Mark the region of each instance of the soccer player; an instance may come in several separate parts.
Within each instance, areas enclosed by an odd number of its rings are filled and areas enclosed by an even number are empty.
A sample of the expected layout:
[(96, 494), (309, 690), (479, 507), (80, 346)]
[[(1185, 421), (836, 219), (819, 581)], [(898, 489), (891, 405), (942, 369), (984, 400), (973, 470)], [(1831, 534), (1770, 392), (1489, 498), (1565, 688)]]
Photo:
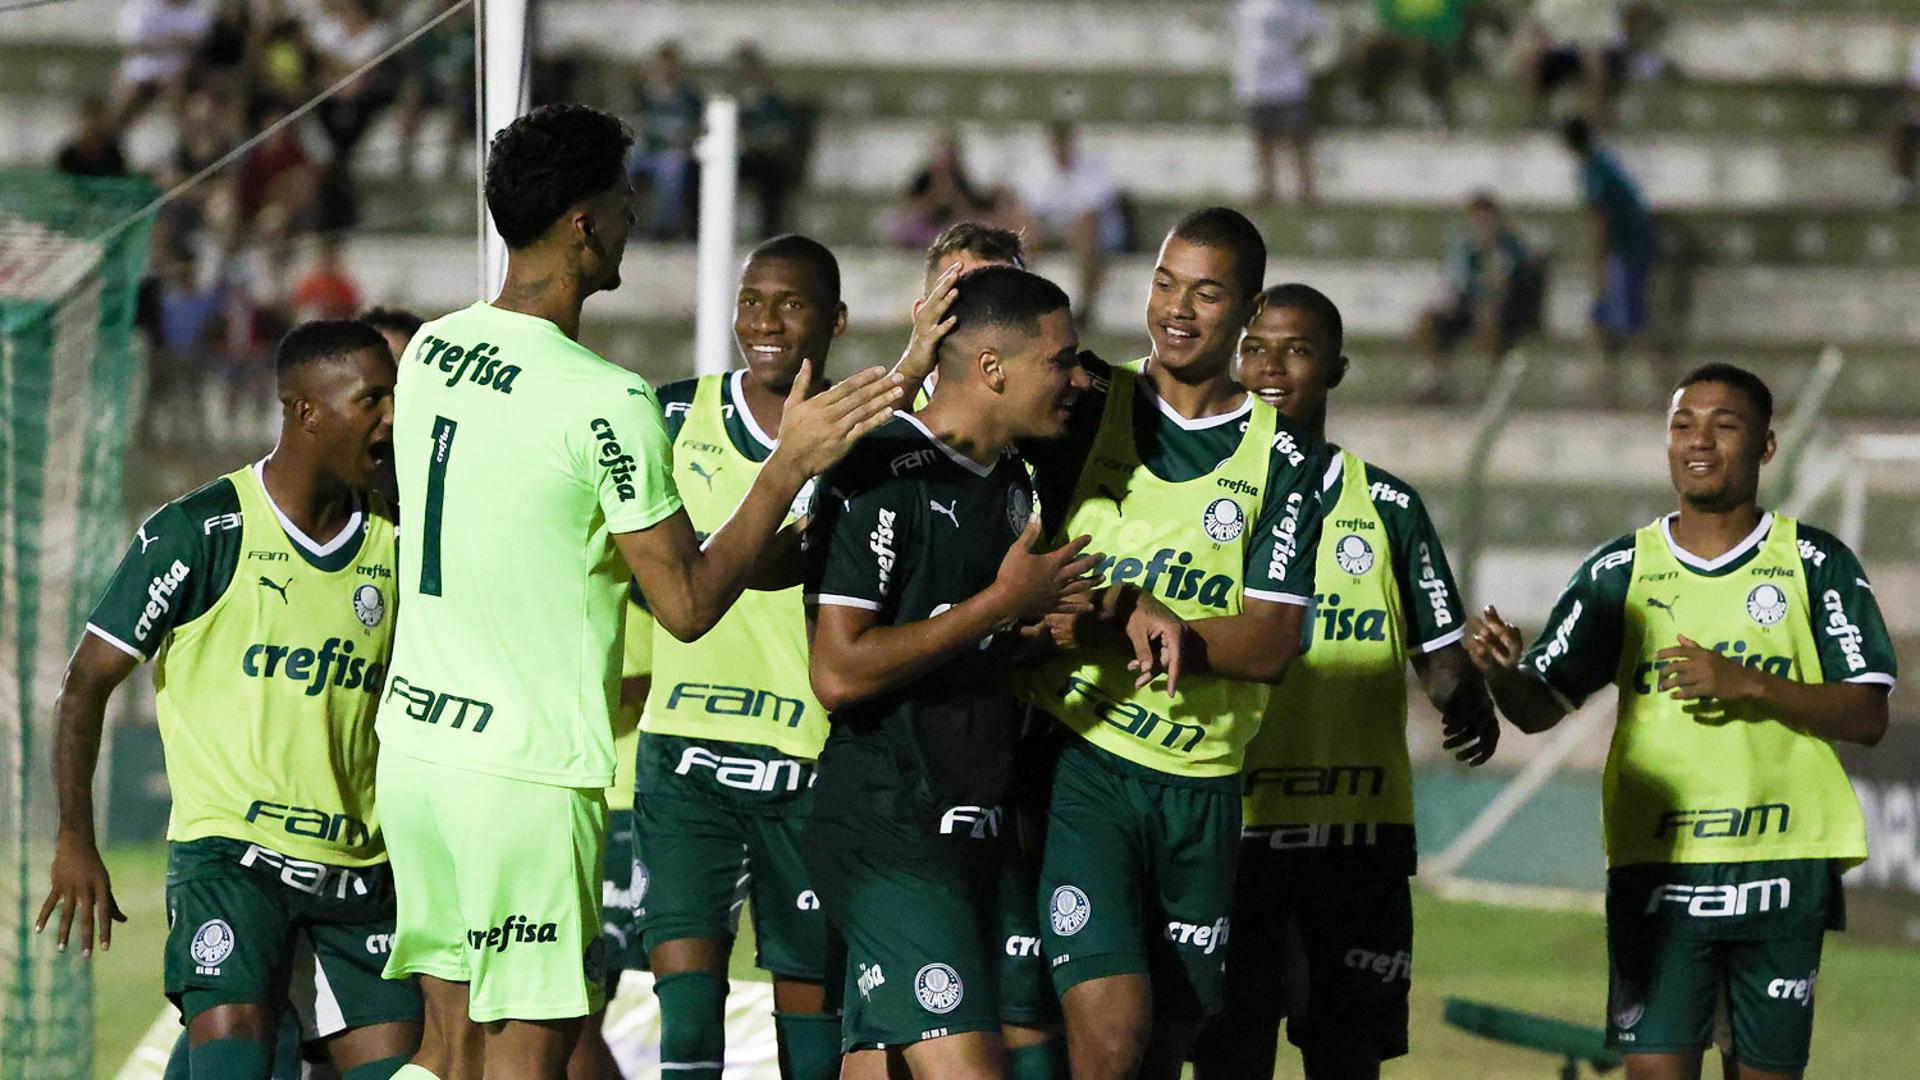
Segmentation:
[(398, 357), (404, 353), (413, 336), (425, 322), (421, 316), (407, 309), (385, 306), (377, 306), (362, 311), (356, 318), (379, 331), (388, 344), (394, 356)]
[(1875, 745), (1886, 730), (1897, 665), (1881, 613), (1856, 555), (1832, 535), (1758, 506), (1759, 472), (1774, 454), (1771, 393), (1759, 377), (1732, 365), (1713, 363), (1681, 379), (1668, 411), (1667, 459), (1680, 509), (1595, 550), (1576, 571), (1533, 647), (1491, 607), (1470, 627), (1467, 646), (1504, 714), (1525, 732), (1544, 731), (1609, 683), (1618, 689), (1618, 717), (1604, 775), (1609, 962), (1608, 1042), (1624, 1054), (1629, 1080), (1672, 1080), (1700, 1076), (1703, 1052), (1721, 1030), (1725, 1074), (1745, 1080), (1798, 1077), (1807, 1064), (1823, 932), (1840, 928), (1844, 909), (1839, 873), (1868, 857), (1862, 815), (1832, 742)]
[(604, 792), (614, 773), (610, 717), (620, 678), (620, 608), (629, 580), (637, 580), (655, 619), (677, 638), (693, 641), (714, 626), (735, 600), (804, 483), (889, 416), (899, 388), (875, 368), (808, 399), (810, 369), (804, 363), (782, 421), (782, 437), (730, 519), (702, 544), (680, 502), (659, 403), (647, 383), (577, 344), (583, 300), (619, 284), (633, 197), (621, 167), (632, 135), (616, 118), (578, 104), (533, 109), (495, 137), (486, 166), (487, 207), (510, 252), (501, 294), (423, 326), (401, 360), (393, 436), (404, 512), (400, 588), (405, 609), (380, 714), (380, 795), (394, 850), (399, 924), (388, 975), (421, 974), (427, 1029), (409, 1075), (547, 1077), (558, 1074), (598, 998)]
[[(639, 924), (661, 1008), (661, 1062), (676, 1078), (719, 1078), (724, 1054), (727, 975), (741, 893), (750, 890), (759, 965), (772, 972), (782, 1075), (792, 1079), (837, 1076), (840, 1056), (839, 1020), (825, 1012), (825, 921), (801, 860), (800, 832), (811, 803), (815, 763), (827, 733), (827, 715), (810, 690), (804, 609), (798, 584), (786, 590), (748, 593), (700, 642), (682, 643), (660, 629), (654, 633), (655, 682), (640, 725), (634, 853), (648, 882)], [(670, 384), (660, 391), (676, 481), (694, 528), (705, 535), (726, 521), (780, 441), (783, 412), (803, 363), (810, 360), (818, 389), (832, 343), (846, 325), (838, 263), (828, 248), (804, 236), (784, 235), (762, 243), (746, 258), (737, 290), (734, 333), (743, 368)], [(804, 491), (788, 518), (805, 516)]]
[(915, 397), (915, 409), (925, 406), (932, 382), (937, 378), (935, 357), (939, 343), (955, 324), (949, 312), (957, 293), (955, 286), (958, 277), (982, 266), (1003, 265), (1025, 269), (1025, 257), (1020, 234), (969, 220), (949, 225), (935, 239), (926, 252), (922, 297), (914, 303), (911, 340), (894, 370), (927, 379), (927, 387)]
[(807, 603), (814, 623), (810, 667), (813, 688), (834, 717), (821, 764), (806, 848), (816, 890), (846, 945), (844, 1032), (848, 1076), (883, 1077), (903, 1066), (916, 1077), (1006, 1076), (998, 1003), (1001, 945), (996, 907), (1003, 839), (1001, 827), (1021, 718), (1011, 667), (1022, 642), (1014, 627), (1062, 609), (1090, 607), (1092, 557), (1083, 538), (1046, 554), (1031, 550), (1040, 533), (1027, 472), (1011, 449), (1015, 440), (1058, 436), (1087, 386), (1066, 296), (1052, 282), (1012, 267), (987, 267), (960, 278), (953, 330), (938, 350), (941, 380), (925, 410), (895, 418), (820, 481), (811, 529)]
[(1025, 681), (1035, 708), (1054, 717), (1067, 733), (1053, 770), (1039, 902), (1043, 943), (1064, 1012), (1070, 1060), (1075, 1077), (1175, 1076), (1205, 1017), (1219, 1009), (1240, 826), (1240, 774), (1244, 747), (1262, 720), (1269, 692), (1297, 654), (1312, 586), (1319, 522), (1318, 489), (1327, 464), (1307, 435), (1233, 380), (1237, 342), (1260, 297), (1266, 246), (1251, 222), (1228, 208), (1196, 210), (1173, 227), (1159, 250), (1145, 312), (1152, 348), (1140, 371), (1092, 363), (1093, 392), (1081, 398), (1066, 439), (1029, 448), (1042, 509), (1055, 535), (1091, 534), (1106, 556), (1099, 571), (1110, 585), (1132, 585), (1163, 600), (1196, 636), (1178, 694), (1141, 686), (1118, 650), (1078, 651), (1040, 665)]
[(394, 930), (394, 890), (375, 801), (374, 715), (394, 629), (395, 532), (389, 509), (370, 487), (391, 452), (395, 363), (381, 335), (361, 322), (334, 321), (298, 325), (277, 346), (275, 375), (284, 412), (274, 452), (162, 507), (142, 524), (75, 649), (59, 701), (55, 757), (60, 823), (50, 891), (36, 928), (61, 906), (58, 940), (63, 950), (78, 919), (82, 954), (110, 946), (112, 922), (123, 920), (95, 842), (91, 791), (107, 698), (141, 661), (156, 662), (156, 704), (171, 790), (164, 987), (187, 1024), (191, 1073), (199, 1077), (268, 1077), (299, 945), (313, 951), (316, 1008), (305, 1035), (321, 1041), (348, 1080), (383, 1080), (399, 1068), (420, 1040), (421, 998), (415, 983), (381, 979), (382, 954)]
[[(1272, 695), (1264, 722), (1245, 752), (1242, 831), (1223, 1013), (1214, 1019), (1195, 1047), (1196, 1075), (1205, 1080), (1267, 1075), (1274, 1066), (1279, 1019), (1285, 1012), (1289, 1040), (1300, 1049), (1306, 1075), (1317, 1080), (1378, 1077), (1381, 1061), (1406, 1054), (1413, 931), (1409, 879), (1415, 868), (1413, 785), (1406, 741), (1408, 660), (1442, 720), (1445, 747), (1473, 766), (1486, 762), (1496, 749), (1499, 727), (1484, 685), (1461, 643), (1467, 621), (1440, 541), (1416, 490), (1399, 478), (1329, 444), (1333, 462), (1321, 484), (1327, 524), (1314, 557), (1317, 594), (1304, 653)], [(1325, 441), (1329, 395), (1347, 374), (1341, 314), (1326, 295), (1301, 283), (1271, 286), (1239, 344), (1239, 380), (1315, 440)]]

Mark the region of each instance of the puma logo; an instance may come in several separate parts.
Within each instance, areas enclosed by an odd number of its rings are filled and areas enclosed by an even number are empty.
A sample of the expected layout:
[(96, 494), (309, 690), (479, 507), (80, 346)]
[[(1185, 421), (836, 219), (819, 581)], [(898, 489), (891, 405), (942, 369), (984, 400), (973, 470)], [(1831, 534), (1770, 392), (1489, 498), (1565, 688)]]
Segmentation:
[(1123, 496), (1115, 492), (1105, 484), (1097, 486), (1096, 491), (1100, 496), (1109, 500), (1114, 504), (1116, 513), (1123, 514), (1122, 500)]
[(929, 500), (930, 509), (948, 517), (955, 527), (959, 529), (959, 523), (957, 517), (957, 497), (947, 506), (942, 506), (938, 501)]
[(688, 467), (690, 471), (704, 480), (711, 492), (715, 477), (724, 467), (717, 468), (710, 472), (706, 468), (700, 461), (690, 461)]
[(263, 575), (259, 577), (259, 584), (273, 590), (280, 595), (284, 603), (290, 603), (287, 595), (286, 590), (291, 581), (291, 578), (287, 584), (276, 584)]
[(1649, 607), (1665, 611), (1671, 619), (1676, 617), (1672, 604), (1677, 601), (1678, 597), (1676, 596), (1673, 601), (1662, 601), (1658, 598), (1650, 596), (1646, 598)]
[(143, 524), (137, 532), (137, 538), (140, 542), (141, 546), (141, 553), (144, 554), (150, 544), (156, 541), (158, 537), (148, 537), (145, 532)]

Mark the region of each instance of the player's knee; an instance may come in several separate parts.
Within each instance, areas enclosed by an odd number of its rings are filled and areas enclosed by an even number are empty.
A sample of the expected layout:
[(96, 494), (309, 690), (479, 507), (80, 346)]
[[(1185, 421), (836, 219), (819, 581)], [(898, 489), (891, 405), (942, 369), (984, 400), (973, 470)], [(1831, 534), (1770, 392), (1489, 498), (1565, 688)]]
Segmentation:
[(1074, 1077), (1100, 1078), (1132, 1076), (1144, 1059), (1151, 1034), (1150, 1021), (1145, 1017), (1122, 1014), (1099, 1018), (1098, 1022), (1076, 1023), (1070, 1018), (1068, 1026), (1069, 1053)]
[(189, 992), (182, 1003), (191, 1019), (188, 1025), (191, 1043), (195, 1046), (215, 1040), (232, 1039), (272, 1043), (277, 1033), (278, 1016), (263, 1003), (222, 1003), (196, 1009), (196, 994)]

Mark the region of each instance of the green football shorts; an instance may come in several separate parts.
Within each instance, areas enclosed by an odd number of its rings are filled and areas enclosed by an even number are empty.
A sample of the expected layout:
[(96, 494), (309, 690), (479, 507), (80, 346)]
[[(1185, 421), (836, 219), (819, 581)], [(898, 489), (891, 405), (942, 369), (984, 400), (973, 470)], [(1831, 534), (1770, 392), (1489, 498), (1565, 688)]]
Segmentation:
[(1061, 751), (1055, 770), (1040, 878), (1041, 932), (1056, 991), (1064, 996), (1075, 984), (1125, 973), (1150, 976), (1157, 1008), (1175, 1016), (1204, 1017), (1220, 1011), (1239, 841), (1241, 809), (1238, 777), (1190, 782), (1131, 763), (1075, 739)]
[(469, 985), (469, 1017), (475, 1022), (560, 1019), (585, 1016), (603, 1005), (604, 944), (600, 933), (602, 850), (607, 815), (604, 791), (531, 783), (430, 763), (383, 747), (379, 761), (376, 796), (394, 870), (398, 924), (386, 976), (424, 975)]
[(603, 865), (601, 904), (601, 935), (604, 941), (603, 992), (608, 999), (612, 998), (623, 973), (628, 970), (648, 971), (647, 957), (642, 945), (638, 921), (641, 896), (645, 886), (645, 874), (634, 846), (633, 827), (634, 812), (630, 809), (609, 810)]
[(308, 1004), (307, 988), (293, 986), (294, 980), (311, 978), (311, 1007), (300, 1009), (307, 1038), (325, 1038), (346, 1030), (383, 1023), (421, 1020), (422, 1002), (416, 980), (391, 981), (380, 977), (394, 930), (394, 884), (387, 864), (351, 869), (295, 859), (251, 843), (222, 837), (169, 844), (166, 883), (169, 930), (164, 950), (163, 989), (189, 1022), (202, 1010), (224, 1004), (265, 1004), (275, 1009), (289, 999)]
[(1697, 1053), (1716, 1043), (1745, 1065), (1764, 1070), (1798, 1071), (1807, 1065), (1813, 1021), (1814, 989), (1825, 932), (1844, 923), (1844, 904), (1836, 871), (1827, 860), (1785, 860), (1749, 863), (1636, 865), (1610, 871), (1607, 896), (1609, 963), (1608, 1043), (1623, 1053)]

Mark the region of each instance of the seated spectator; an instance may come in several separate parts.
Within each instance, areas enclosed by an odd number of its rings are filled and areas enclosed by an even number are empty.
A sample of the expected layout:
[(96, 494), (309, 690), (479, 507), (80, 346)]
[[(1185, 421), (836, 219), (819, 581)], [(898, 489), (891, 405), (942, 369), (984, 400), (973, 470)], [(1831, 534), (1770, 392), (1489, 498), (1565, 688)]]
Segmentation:
[(972, 182), (963, 163), (959, 139), (949, 131), (941, 137), (927, 163), (911, 179), (906, 190), (904, 208), (891, 216), (885, 227), (892, 242), (904, 248), (923, 249), (952, 224), (967, 220), (989, 220), (994, 218), (1003, 200), (994, 192), (981, 188)]
[(87, 177), (114, 177), (127, 175), (128, 171), (119, 142), (119, 134), (113, 125), (111, 115), (105, 100), (96, 95), (85, 98), (81, 104), (80, 129), (58, 151), (56, 165), (60, 172), (69, 175)]
[[(379, 17), (370, 0), (328, 0), (323, 14), (309, 24), (309, 35), (320, 61), (320, 80), (330, 86), (375, 58), (395, 39), (390, 27)], [(352, 81), (326, 99), (316, 111), (333, 151), (333, 165), (343, 169), (349, 165), (357, 145), (379, 113), (394, 101), (397, 91), (394, 66), (382, 64)]]
[(1567, 122), (1563, 130), (1564, 145), (1576, 160), (1585, 211), (1590, 225), (1594, 301), (1590, 314), (1607, 358), (1614, 358), (1647, 329), (1650, 321), (1649, 283), (1659, 248), (1654, 223), (1638, 185), (1613, 155), (1595, 143), (1590, 125), (1581, 117)]
[(1429, 383), (1422, 400), (1441, 404), (1455, 396), (1447, 372), (1447, 358), (1460, 342), (1469, 338), (1491, 361), (1497, 361), (1522, 331), (1539, 301), (1538, 290), (1528, 288), (1531, 266), (1530, 257), (1518, 234), (1510, 227), (1494, 197), (1482, 191), (1469, 201), (1466, 230), (1454, 239), (1447, 254), (1443, 295), (1421, 315), (1415, 335), (1429, 368)]
[(657, 240), (683, 239), (692, 236), (695, 169), (694, 147), (702, 125), (704, 106), (702, 96), (688, 79), (679, 47), (670, 41), (659, 47), (643, 81), (635, 88), (636, 142), (629, 161), (629, 175), (637, 185), (644, 184), (649, 194), (649, 210), (644, 218), (646, 234)]
[(1555, 92), (1563, 85), (1578, 83), (1582, 89), (1582, 110), (1594, 121), (1605, 127), (1612, 114), (1612, 100), (1626, 70), (1627, 54), (1623, 28), (1612, 0), (1534, 0), (1526, 32), (1526, 49), (1521, 65), (1526, 77), (1531, 116), (1536, 124), (1545, 125), (1549, 119), (1549, 104)]
[(1074, 317), (1083, 325), (1092, 325), (1107, 256), (1123, 249), (1126, 239), (1126, 220), (1118, 184), (1104, 161), (1080, 151), (1073, 125), (1058, 121), (1049, 127), (1049, 153), (1044, 165), (1017, 185), (1026, 224), (1026, 235), (1036, 249), (1064, 248), (1073, 254), (1078, 270), (1078, 287), (1073, 296)]
[(1451, 126), (1451, 81), (1453, 60), (1463, 32), (1464, 10), (1472, 0), (1373, 0), (1380, 27), (1363, 48), (1360, 59), (1359, 92), (1377, 119), (1387, 116), (1387, 93), (1404, 69), (1411, 67), (1417, 70), (1433, 120), (1444, 126)]
[(734, 54), (739, 80), (739, 169), (741, 182), (757, 196), (760, 206), (759, 236), (773, 236), (787, 231), (787, 202), (802, 180), (806, 132), (806, 121), (800, 106), (777, 93), (763, 56), (752, 45), (742, 45)]
[(295, 321), (348, 319), (354, 317), (360, 306), (360, 293), (356, 284), (340, 262), (340, 236), (334, 233), (322, 233), (317, 238), (317, 259), (295, 286), (290, 298)]
[(196, 57), (211, 28), (212, 20), (194, 0), (126, 0), (120, 11), (119, 37), (124, 55), (117, 75), (117, 103), (113, 126), (123, 131), (132, 125), (154, 101), (164, 97), (176, 104), (184, 91)]
[[(398, 119), (402, 146), (400, 164), (402, 177), (411, 178), (417, 169), (417, 141), (420, 122), (429, 112), (440, 112), (444, 142), (438, 176), (450, 178), (473, 131), (476, 100), (474, 85), (473, 27), (470, 11), (448, 18), (395, 58), (405, 63), (398, 101)], [(420, 26), (459, 0), (416, 0), (402, 10), (401, 26)]]
[(1235, 99), (1247, 112), (1254, 138), (1256, 157), (1256, 200), (1264, 206), (1278, 201), (1276, 159), (1283, 142), (1292, 148), (1302, 203), (1316, 201), (1311, 157), (1313, 81), (1308, 56), (1315, 44), (1330, 37), (1335, 25), (1316, 0), (1239, 0), (1236, 10), (1233, 85)]

